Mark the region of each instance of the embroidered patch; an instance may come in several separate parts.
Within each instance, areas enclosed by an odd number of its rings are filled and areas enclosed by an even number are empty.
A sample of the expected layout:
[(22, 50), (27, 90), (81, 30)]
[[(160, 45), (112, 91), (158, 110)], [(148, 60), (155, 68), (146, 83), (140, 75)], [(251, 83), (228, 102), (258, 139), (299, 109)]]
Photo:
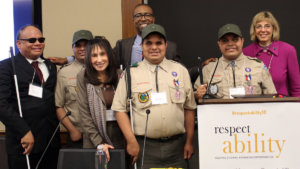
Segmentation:
[(177, 77), (177, 72), (172, 72), (172, 76), (174, 77)]
[(149, 100), (149, 96), (147, 92), (143, 93), (139, 93), (138, 95), (138, 98), (141, 103), (145, 103)]
[(251, 72), (251, 68), (247, 67), (245, 69), (246, 72)]
[(122, 79), (123, 75), (124, 77), (125, 71), (123, 71), (120, 76), (120, 79)]

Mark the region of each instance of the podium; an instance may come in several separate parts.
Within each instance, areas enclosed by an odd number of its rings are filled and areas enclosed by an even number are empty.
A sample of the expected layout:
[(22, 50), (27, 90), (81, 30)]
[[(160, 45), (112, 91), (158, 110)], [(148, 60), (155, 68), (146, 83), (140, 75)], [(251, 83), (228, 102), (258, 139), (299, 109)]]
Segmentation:
[(300, 151), (300, 133), (298, 130), (300, 127), (300, 98), (285, 97), (283, 98), (249, 98), (227, 99), (210, 99), (201, 101), (202, 104), (197, 106), (198, 120), (199, 168), (204, 169), (218, 168), (219, 169), (230, 169), (235, 168), (246, 169), (261, 168), (288, 169), (299, 168), (300, 157), (298, 154)]

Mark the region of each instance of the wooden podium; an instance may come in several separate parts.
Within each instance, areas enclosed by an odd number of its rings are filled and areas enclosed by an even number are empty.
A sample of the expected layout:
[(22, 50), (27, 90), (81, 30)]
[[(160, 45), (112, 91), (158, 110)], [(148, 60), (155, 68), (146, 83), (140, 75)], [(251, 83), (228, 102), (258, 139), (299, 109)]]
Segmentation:
[(197, 109), (198, 128), (199, 160), (199, 169), (209, 169), (213, 168), (224, 169), (240, 168), (242, 169), (265, 168), (288, 168), (290, 169), (299, 167), (300, 156), (298, 154), (300, 151), (299, 141), (300, 143), (300, 132), (298, 132), (300, 125), (299, 121), (300, 117), (300, 98), (294, 97), (284, 97), (280, 98), (264, 97), (256, 98), (219, 99), (212, 99), (200, 100)]

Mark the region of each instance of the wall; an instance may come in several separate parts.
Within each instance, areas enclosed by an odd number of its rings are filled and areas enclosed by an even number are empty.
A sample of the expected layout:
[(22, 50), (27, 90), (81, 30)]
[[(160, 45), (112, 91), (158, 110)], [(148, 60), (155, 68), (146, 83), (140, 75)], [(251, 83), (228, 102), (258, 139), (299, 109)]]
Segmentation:
[(72, 55), (72, 37), (74, 32), (81, 29), (85, 29), (89, 30), (95, 35), (105, 36), (110, 42), (113, 48), (115, 45), (116, 41), (122, 38), (122, 29), (121, 6), (121, 0), (84, 0), (86, 1), (78, 0), (50, 0), (46, 1), (42, 1), (43, 32), (46, 39), (46, 47), (44, 53), (44, 57), (53, 56), (64, 57)]

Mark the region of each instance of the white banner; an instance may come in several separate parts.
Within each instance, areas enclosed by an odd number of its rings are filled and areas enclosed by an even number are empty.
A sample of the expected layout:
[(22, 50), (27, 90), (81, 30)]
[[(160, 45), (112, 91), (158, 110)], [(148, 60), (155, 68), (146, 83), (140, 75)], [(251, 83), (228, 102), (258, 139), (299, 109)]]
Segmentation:
[(219, 104), (199, 105), (197, 109), (198, 115), (199, 155), (199, 163), (200, 169), (300, 169), (300, 103), (250, 103), (248, 104)]

